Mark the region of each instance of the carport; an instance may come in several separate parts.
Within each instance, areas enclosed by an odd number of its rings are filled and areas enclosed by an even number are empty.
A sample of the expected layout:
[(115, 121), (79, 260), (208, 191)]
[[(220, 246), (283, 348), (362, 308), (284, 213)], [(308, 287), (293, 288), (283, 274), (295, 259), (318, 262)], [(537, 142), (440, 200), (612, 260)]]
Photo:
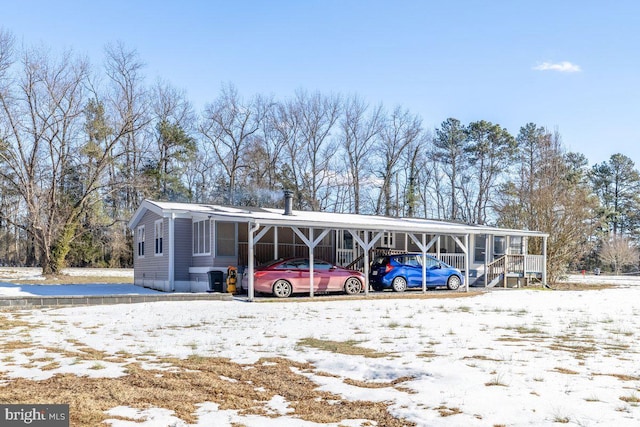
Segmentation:
[[(291, 229), (305, 244), (309, 250), (310, 270), (310, 283), (314, 281), (314, 249), (330, 231), (347, 230), (364, 253), (365, 294), (369, 293), (369, 252), (386, 232), (405, 232), (420, 250), (422, 255), (422, 292), (426, 292), (426, 259), (429, 249), (438, 244), (440, 236), (450, 236), (464, 254), (465, 291), (469, 292), (469, 267), (470, 263), (469, 236), (473, 234), (486, 234), (498, 232), (510, 232), (539, 237), (543, 237), (543, 253), (545, 260), (541, 279), (546, 285), (546, 253), (547, 235), (542, 233), (514, 230), (508, 230), (489, 227), (414, 218), (394, 218), (377, 216), (301, 211), (293, 211), (288, 206), (282, 214), (282, 210), (264, 208), (259, 211), (251, 213), (251, 217), (248, 221), (248, 259), (253, 261), (255, 246), (271, 228), (287, 227)], [(254, 301), (254, 262), (248, 262), (248, 301)], [(313, 286), (310, 286), (309, 296), (314, 297)], [(307, 235), (301, 230), (308, 230)], [(432, 237), (427, 241), (428, 236)]]

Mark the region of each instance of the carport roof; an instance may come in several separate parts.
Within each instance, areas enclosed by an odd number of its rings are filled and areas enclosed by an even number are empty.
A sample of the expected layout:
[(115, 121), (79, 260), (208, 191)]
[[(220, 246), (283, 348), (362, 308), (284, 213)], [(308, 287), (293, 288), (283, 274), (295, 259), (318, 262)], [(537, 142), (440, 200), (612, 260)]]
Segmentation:
[(232, 207), (208, 204), (195, 204), (153, 201), (147, 199), (142, 202), (129, 223), (130, 229), (134, 229), (144, 214), (148, 210), (166, 218), (172, 215), (177, 218), (209, 218), (226, 221), (252, 223), (265, 226), (295, 227), (304, 228), (308, 227), (353, 230), (388, 231), (447, 235), (490, 234), (521, 236), (547, 237), (548, 234), (536, 231), (509, 229), (436, 220), (413, 218), (407, 218), (352, 214), (293, 210), (291, 215), (284, 215), (282, 209), (247, 207)]

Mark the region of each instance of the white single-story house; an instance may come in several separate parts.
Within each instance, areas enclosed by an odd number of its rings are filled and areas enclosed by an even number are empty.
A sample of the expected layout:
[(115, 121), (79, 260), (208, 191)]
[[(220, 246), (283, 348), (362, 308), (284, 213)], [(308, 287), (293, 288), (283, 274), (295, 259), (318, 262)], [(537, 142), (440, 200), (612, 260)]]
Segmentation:
[[(216, 205), (164, 202), (144, 200), (128, 223), (134, 234), (134, 280), (136, 285), (169, 292), (211, 292), (211, 272), (218, 271), (225, 275), (229, 267), (236, 267), (240, 274), (248, 275), (248, 297), (253, 300), (253, 272), (256, 265), (275, 259), (296, 256), (325, 260), (335, 264), (361, 270), (367, 278), (370, 261), (377, 251), (394, 252), (416, 252), (430, 255), (458, 268), (464, 273), (466, 286), (505, 286), (536, 278), (546, 284), (546, 252), (547, 234), (535, 231), (517, 230), (424, 219), (291, 210), (291, 196), (285, 192), (285, 209), (220, 206)], [(529, 239), (539, 239), (540, 254), (529, 254)]]

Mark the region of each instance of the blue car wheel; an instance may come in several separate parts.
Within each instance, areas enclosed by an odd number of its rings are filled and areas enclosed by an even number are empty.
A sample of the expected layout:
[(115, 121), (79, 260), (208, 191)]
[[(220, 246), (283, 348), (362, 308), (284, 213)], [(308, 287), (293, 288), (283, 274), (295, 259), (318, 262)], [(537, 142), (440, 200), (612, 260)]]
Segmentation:
[(451, 275), (453, 276), (450, 276), (447, 282), (447, 288), (450, 290), (456, 290), (460, 287), (461, 283), (461, 279), (457, 276), (455, 275)]
[(392, 287), (393, 291), (398, 292), (404, 292), (407, 288), (407, 282), (405, 278), (400, 276), (393, 278), (392, 285)]

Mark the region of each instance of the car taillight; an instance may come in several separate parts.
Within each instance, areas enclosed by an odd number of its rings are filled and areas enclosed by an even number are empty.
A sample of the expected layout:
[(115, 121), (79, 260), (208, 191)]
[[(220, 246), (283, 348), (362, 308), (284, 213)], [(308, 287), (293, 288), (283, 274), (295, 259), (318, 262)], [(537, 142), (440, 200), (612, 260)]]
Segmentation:
[(387, 265), (386, 263), (385, 269), (385, 273), (386, 273), (390, 272), (393, 268), (393, 267), (389, 262)]
[(256, 278), (264, 276), (267, 272), (265, 271), (257, 271), (254, 273), (254, 277), (256, 277)]

